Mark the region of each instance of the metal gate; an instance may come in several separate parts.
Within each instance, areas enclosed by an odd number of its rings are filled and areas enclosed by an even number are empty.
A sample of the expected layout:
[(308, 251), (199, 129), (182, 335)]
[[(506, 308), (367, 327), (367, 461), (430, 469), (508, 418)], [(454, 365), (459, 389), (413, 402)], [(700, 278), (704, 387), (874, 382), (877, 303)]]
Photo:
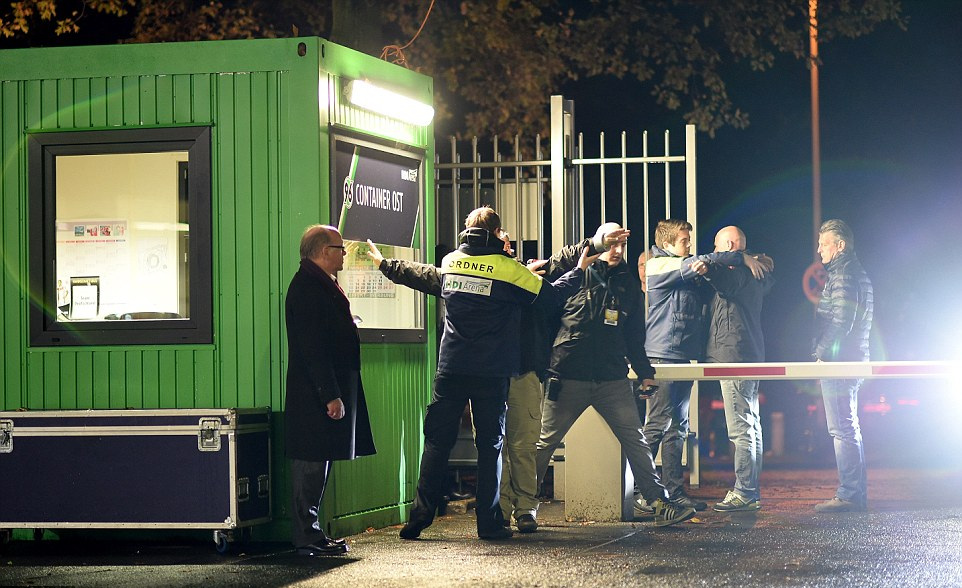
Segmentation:
[[(650, 245), (650, 233), (658, 219), (671, 217), (674, 211), (697, 227), (696, 209), (695, 136), (694, 125), (685, 126), (683, 147), (673, 156), (670, 131), (664, 132), (659, 156), (650, 153), (649, 131), (642, 131), (640, 144), (629, 143), (628, 132), (622, 132), (613, 156), (605, 134), (600, 132), (597, 143), (587, 144), (583, 135), (574, 133), (574, 102), (559, 96), (551, 96), (551, 136), (547, 140), (538, 135), (532, 141), (516, 136), (507, 145), (496, 136), (488, 140), (459, 141), (451, 136), (446, 150), (442, 142), (436, 146), (437, 241), (440, 247), (453, 249), (467, 212), (486, 203), (499, 212), (503, 225), (511, 231), (517, 253), (523, 258), (546, 257), (565, 244), (574, 243), (593, 233), (596, 226), (612, 220), (635, 232), (629, 243), (637, 243), (642, 236), (645, 251)], [(543, 154), (546, 143), (549, 148), (548, 158)], [(692, 243), (696, 242), (697, 233), (692, 232)]]
[[(504, 226), (510, 230), (517, 255), (522, 259), (545, 258), (565, 244), (579, 242), (603, 222), (614, 221), (635, 232), (628, 243), (644, 243), (638, 253), (649, 249), (654, 226), (660, 218), (671, 218), (673, 210), (692, 224), (693, 254), (697, 237), (695, 126), (685, 125), (683, 146), (672, 145), (670, 131), (664, 131), (659, 155), (652, 154), (648, 131), (641, 131), (640, 146), (623, 131), (612, 155), (604, 132), (599, 133), (597, 143), (586, 145), (584, 134), (575, 134), (574, 102), (557, 95), (550, 98), (551, 136), (546, 139), (539, 135), (529, 142), (516, 135), (507, 146), (496, 136), (488, 140), (459, 141), (454, 137), (436, 146), (437, 243), (436, 260), (455, 247), (467, 213), (480, 205), (489, 204), (500, 214)], [(699, 486), (698, 417), (698, 382), (693, 383), (690, 431), (684, 454), (690, 473), (690, 486)], [(464, 430), (452, 455), (452, 464), (473, 464), (476, 458), (470, 430)], [(548, 158), (543, 152), (548, 145)]]

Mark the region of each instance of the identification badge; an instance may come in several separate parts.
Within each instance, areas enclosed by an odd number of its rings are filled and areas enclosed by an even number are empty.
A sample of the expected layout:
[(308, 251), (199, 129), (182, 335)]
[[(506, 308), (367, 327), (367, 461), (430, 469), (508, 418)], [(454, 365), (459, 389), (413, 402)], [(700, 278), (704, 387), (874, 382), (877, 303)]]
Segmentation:
[(606, 308), (604, 314), (604, 325), (617, 326), (618, 324), (618, 310), (611, 308)]

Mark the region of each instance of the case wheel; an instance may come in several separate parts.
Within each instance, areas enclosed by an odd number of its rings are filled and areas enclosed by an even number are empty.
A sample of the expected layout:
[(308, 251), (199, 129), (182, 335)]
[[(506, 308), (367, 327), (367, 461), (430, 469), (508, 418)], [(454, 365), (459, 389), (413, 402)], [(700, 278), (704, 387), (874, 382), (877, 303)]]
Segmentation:
[(229, 552), (231, 548), (231, 543), (229, 535), (222, 531), (214, 531), (214, 542), (217, 553), (221, 554), (225, 554)]

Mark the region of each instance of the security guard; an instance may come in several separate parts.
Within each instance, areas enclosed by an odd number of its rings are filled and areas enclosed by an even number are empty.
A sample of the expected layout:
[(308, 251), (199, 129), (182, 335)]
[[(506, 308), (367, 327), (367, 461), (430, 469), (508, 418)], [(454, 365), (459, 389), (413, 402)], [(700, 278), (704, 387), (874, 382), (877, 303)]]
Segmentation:
[[(510, 377), (518, 373), (520, 352), (519, 329), (522, 307), (532, 304), (540, 296), (557, 296), (556, 289), (505, 253), (506, 233), (502, 230), (499, 215), (488, 206), (473, 211), (467, 216), (458, 249), (444, 257), (441, 267), (441, 295), (445, 301), (446, 313), (432, 400), (427, 409), (424, 425), (425, 446), (422, 456), (416, 497), (408, 522), (400, 532), (401, 539), (416, 539), (433, 521), (438, 505), (446, 491), (448, 459), (456, 440), (461, 417), (467, 401), (471, 402), (478, 458), (477, 527), (479, 537), (488, 541), (512, 537), (512, 531), (506, 527), (499, 503), (499, 490), (506, 403)], [(573, 271), (570, 278), (574, 284), (580, 284), (583, 274)]]

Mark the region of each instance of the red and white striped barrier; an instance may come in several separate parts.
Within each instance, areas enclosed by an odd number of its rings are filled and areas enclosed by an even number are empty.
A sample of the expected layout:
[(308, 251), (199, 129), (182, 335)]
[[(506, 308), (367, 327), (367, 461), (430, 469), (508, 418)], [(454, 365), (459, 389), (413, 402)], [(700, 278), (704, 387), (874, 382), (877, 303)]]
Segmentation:
[(857, 378), (862, 379), (885, 378), (945, 378), (962, 377), (962, 363), (954, 361), (874, 361), (870, 362), (803, 362), (761, 363), (715, 363), (659, 364), (655, 365), (657, 380), (793, 380)]

